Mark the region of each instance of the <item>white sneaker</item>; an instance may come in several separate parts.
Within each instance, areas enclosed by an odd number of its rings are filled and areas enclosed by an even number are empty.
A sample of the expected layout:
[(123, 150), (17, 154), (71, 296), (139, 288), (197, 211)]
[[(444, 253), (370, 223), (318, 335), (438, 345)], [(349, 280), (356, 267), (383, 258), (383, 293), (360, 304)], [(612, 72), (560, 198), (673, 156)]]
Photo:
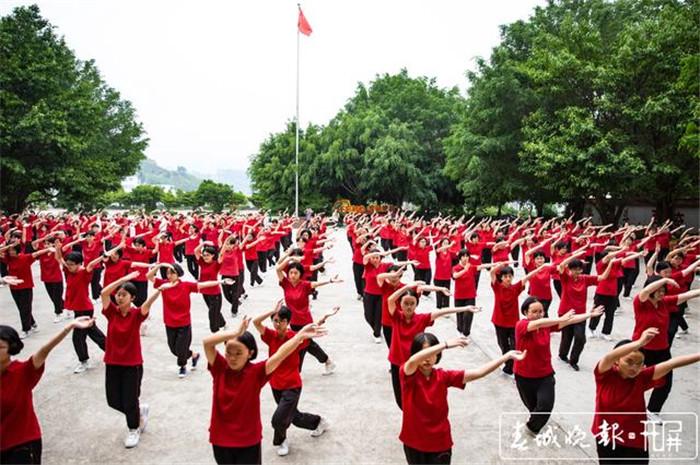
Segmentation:
[(277, 449), (277, 455), (280, 456), (284, 456), (288, 455), (289, 451), (288, 441), (289, 440), (285, 439), (282, 444), (279, 445)]
[(61, 312), (61, 314), (56, 314), (53, 320), (53, 322), (54, 324), (59, 323), (64, 320), (64, 316)]
[(138, 429), (130, 429), (125, 439), (124, 444), (126, 448), (132, 448), (138, 445), (140, 437), (140, 434)]
[(149, 405), (146, 403), (141, 403), (140, 408), (140, 422), (139, 431), (140, 433), (144, 433), (146, 429), (148, 421), (149, 411)]
[(381, 337), (374, 337), (374, 343), (377, 344), (381, 344), (382, 340)]
[(75, 368), (73, 372), (75, 374), (79, 374), (84, 372), (89, 368), (88, 363), (87, 361), (83, 362), (80, 362)]
[(34, 334), (39, 332), (39, 328), (35, 324), (30, 330), (30, 334)]
[(330, 425), (325, 418), (321, 417), (320, 421), (316, 429), (314, 430), (310, 433), (311, 437), (318, 437), (322, 435), (328, 428), (329, 430)]
[(22, 331), (19, 335), (20, 339), (24, 339), (30, 336), (31, 334), (31, 332), (29, 331)]
[(590, 338), (596, 338), (595, 331), (589, 328), (587, 330), (587, 337)]
[(648, 411), (647, 410), (647, 414), (648, 420), (656, 424), (661, 424), (664, 422), (663, 421), (659, 414)]
[(325, 363), (325, 370), (323, 374), (322, 375), (326, 376), (332, 374), (335, 370), (336, 366), (334, 362), (329, 359)]
[(611, 335), (603, 334), (600, 337), (604, 340), (608, 342), (611, 342), (613, 339), (609, 336)]

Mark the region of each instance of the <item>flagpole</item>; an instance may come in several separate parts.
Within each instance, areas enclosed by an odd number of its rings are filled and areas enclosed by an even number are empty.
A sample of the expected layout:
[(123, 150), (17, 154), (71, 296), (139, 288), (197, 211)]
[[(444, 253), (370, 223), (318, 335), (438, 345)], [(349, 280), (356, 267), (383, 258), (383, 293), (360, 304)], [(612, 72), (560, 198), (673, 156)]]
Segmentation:
[[(300, 34), (299, 27), (297, 27), (297, 56), (296, 79), (296, 122), (295, 127), (296, 131), (295, 146), (295, 216), (299, 217), (299, 56)], [(298, 4), (298, 8), (300, 9), (300, 4)]]

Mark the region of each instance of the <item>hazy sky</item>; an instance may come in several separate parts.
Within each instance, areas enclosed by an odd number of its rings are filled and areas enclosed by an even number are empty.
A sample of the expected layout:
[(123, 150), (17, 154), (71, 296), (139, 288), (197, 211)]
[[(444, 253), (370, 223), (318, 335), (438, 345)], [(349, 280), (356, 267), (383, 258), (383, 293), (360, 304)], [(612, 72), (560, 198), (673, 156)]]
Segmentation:
[[(179, 1), (131, 0), (77, 1), (57, 0), (32, 2), (0, 0), (0, 14), (5, 15), (18, 5), (38, 3), (44, 17), (49, 20), (81, 59), (94, 59), (105, 80), (134, 105), (151, 141), (146, 154), (163, 166), (172, 169), (179, 165), (204, 173), (214, 173), (217, 168), (247, 169), (249, 158), (269, 134), (282, 130), (295, 113), (297, 2), (292, 0), (248, 1)], [(301, 36), (300, 127), (309, 123), (326, 124), (353, 94), (358, 82), (370, 82), (376, 74), (395, 73), (405, 66), (411, 76), (434, 76), (441, 87), (457, 86), (464, 95), (467, 85), (465, 70), (474, 68), (474, 57), (490, 55), (491, 48), (499, 42), (499, 25), (529, 17), (536, 5), (545, 5), (545, 0), (355, 1), (306, 0), (301, 5), (314, 33), (309, 37)]]

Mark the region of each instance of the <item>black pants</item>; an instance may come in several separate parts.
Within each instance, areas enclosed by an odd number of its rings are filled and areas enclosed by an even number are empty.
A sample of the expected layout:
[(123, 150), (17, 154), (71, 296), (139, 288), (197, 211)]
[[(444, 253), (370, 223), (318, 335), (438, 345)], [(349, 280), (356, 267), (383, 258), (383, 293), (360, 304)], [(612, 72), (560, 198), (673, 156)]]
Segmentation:
[(677, 332), (679, 327), (686, 332), (688, 329), (688, 324), (684, 317), (687, 306), (687, 302), (678, 305), (678, 311), (670, 313), (669, 325), (668, 334), (669, 346), (672, 346)]
[(19, 311), (21, 322), (22, 331), (26, 332), (30, 330), (35, 321), (32, 314), (33, 292), (33, 288), (28, 288), (24, 289), (10, 289), (11, 294)]
[[(202, 296), (208, 309), (208, 314), (210, 330), (211, 332), (215, 332), (226, 325), (226, 322), (221, 312), (222, 304), (222, 296), (220, 293), (215, 295), (207, 294), (202, 294)], [(235, 301), (238, 301), (236, 297)]]
[(174, 247), (173, 251), (174, 255), (174, 259), (178, 262), (182, 262), (184, 256), (185, 246), (184, 244), (179, 244)]
[(516, 261), (516, 263), (514, 263), (514, 267), (518, 266), (519, 257), (520, 253), (520, 246), (518, 245), (511, 249), (511, 256), (512, 260)]
[[(314, 356), (319, 362), (324, 364), (328, 361), (329, 357), (325, 352), (313, 339), (309, 339), (309, 343), (306, 349), (299, 350), (299, 370), (301, 371), (304, 359), (307, 352)], [(295, 325), (290, 325), (293, 331), (297, 332), (303, 328), (303, 326)]]
[(568, 358), (569, 362), (573, 364), (577, 364), (581, 353), (586, 343), (585, 326), (585, 322), (571, 324), (561, 329), (561, 338), (559, 352), (560, 358)]
[[(509, 351), (515, 349), (515, 328), (510, 328), (494, 325), (496, 332), (497, 342), (503, 354), (505, 354)], [(504, 365), (503, 372), (507, 374), (513, 374), (513, 360), (508, 360)]]
[[(471, 312), (461, 312), (456, 314), (457, 326), (458, 331), (465, 336), (469, 336), (470, 334), (474, 314)], [(475, 305), (475, 298), (469, 299), (455, 299), (455, 307), (460, 307), (470, 305)]]
[(281, 240), (280, 241), (283, 248), (286, 251), (291, 244), (292, 242), (292, 236), (290, 232), (288, 235), (282, 236)]
[(624, 278), (624, 290), (623, 297), (629, 297), (633, 286), (638, 276), (639, 272), (639, 259), (635, 259), (635, 268), (623, 268)]
[[(646, 408), (653, 413), (660, 413), (671, 391), (673, 378), (673, 371), (670, 371), (665, 377), (665, 382), (663, 386), (653, 389)], [(671, 357), (670, 349), (656, 350), (652, 350), (641, 348), (640, 351), (644, 354), (645, 358), (644, 362), (646, 366), (652, 366), (670, 359)]]
[(604, 465), (635, 464), (649, 464), (649, 454), (647, 450), (622, 446), (616, 442), (614, 450), (612, 443), (605, 446), (599, 443), (597, 445), (597, 451), (599, 459), (599, 464)]
[(364, 312), (365, 319), (372, 329), (374, 337), (380, 337), (381, 325), (382, 296), (373, 294), (365, 293), (363, 298)]
[(385, 339), (388, 348), (390, 348), (391, 343), (392, 331), (392, 326), (382, 325), (382, 333)]
[(482, 263), (491, 263), (492, 259), (492, 253), (491, 249), (487, 248), (483, 248), (485, 249), (482, 249)]
[(227, 447), (212, 445), (214, 457), (217, 464), (251, 464), (258, 465), (262, 463), (261, 450), (261, 446), (259, 442), (257, 445), (246, 447)]
[(250, 273), (250, 284), (252, 288), (256, 282), (259, 285), (263, 283), (262, 279), (258, 273), (258, 264), (257, 260), (246, 260), (246, 264), (247, 268)]
[[(91, 340), (97, 344), (100, 349), (105, 350), (105, 336), (95, 322), (93, 325), (86, 329), (75, 328), (72, 333), (72, 339), (75, 351), (80, 362), (86, 362), (89, 358), (88, 348), (86, 340), (89, 335)], [(74, 313), (75, 318), (86, 316), (93, 317), (94, 312), (93, 310), (85, 311), (76, 311)]]
[(245, 294), (245, 290), (244, 286), (245, 280), (245, 267), (241, 267), (240, 269), (239, 267), (239, 274), (238, 279), (236, 283), (236, 294), (239, 300), (241, 296)]
[(555, 290), (560, 299), (561, 298), (562, 292), (562, 288), (561, 281), (558, 279), (553, 279), (553, 286), (555, 289)]
[(272, 389), (273, 396), (277, 405), (277, 407), (272, 417), (272, 425), (274, 432), (273, 445), (278, 446), (282, 444), (287, 436), (287, 430), (291, 424), (299, 428), (310, 430), (315, 430), (320, 423), (321, 417), (314, 414), (300, 412), (298, 409), (298, 404), (301, 393), (301, 387), (299, 388), (280, 390)]
[[(604, 307), (604, 313), (605, 319), (603, 324), (602, 333), (610, 336), (612, 330), (615, 311), (617, 307), (617, 298), (613, 296), (594, 294), (594, 307), (601, 305)], [(590, 318), (589, 327), (592, 331), (596, 329), (602, 316), (598, 316)]]
[(381, 238), (380, 240), (381, 246), (384, 251), (388, 251), (392, 249), (392, 240), (390, 239)]
[(404, 444), (403, 446), (406, 459), (409, 465), (431, 465), (435, 464), (439, 465), (451, 463), (451, 456), (452, 450), (450, 449), (440, 452), (424, 452), (409, 447)]
[(130, 366), (126, 366), (106, 364), (105, 369), (105, 385), (107, 402), (110, 407), (122, 413), (126, 416), (127, 425), (129, 429), (138, 429), (140, 421), (140, 408), (139, 401), (143, 371), (143, 365)]
[[(426, 285), (430, 285), (432, 281), (432, 271), (430, 268), (426, 269), (420, 269), (416, 268), (414, 275), (416, 280), (425, 282)], [(426, 291), (422, 294), (426, 296), (430, 294), (430, 292)]]
[(186, 260), (187, 264), (187, 268), (189, 272), (194, 278), (196, 280), (200, 279), (199, 278), (199, 266), (197, 262), (196, 257), (193, 255), (185, 255)]
[(475, 289), (479, 290), (478, 289), (481, 272), (481, 270), (476, 270), (474, 274), (475, 285)]
[(402, 262), (407, 261), (408, 252), (405, 250), (401, 250), (396, 253), (395, 256), (396, 261), (398, 261)]
[[(449, 307), (449, 297), (441, 292), (436, 292), (436, 305), (437, 309)], [(434, 282), (435, 286), (442, 287), (449, 289), (451, 288), (451, 280), (435, 280)]]
[[(230, 279), (234, 281), (234, 283), (230, 285), (226, 284), (221, 284), (223, 295), (226, 300), (231, 306), (231, 314), (235, 316), (238, 312), (239, 304), (238, 280), (240, 279), (240, 275), (236, 276), (226, 275), (222, 275), (222, 279)], [(210, 322), (212, 321), (210, 314)]]
[(356, 292), (357, 292), (357, 295), (362, 296), (364, 292), (364, 284), (365, 286), (364, 280), (362, 276), (364, 271), (364, 266), (361, 264), (353, 262), (353, 274)]
[(63, 306), (64, 304), (62, 294), (63, 296), (63, 281), (58, 282), (44, 282), (45, 288), (54, 307), (54, 313), (57, 315), (61, 315), (63, 311)]
[(170, 327), (166, 326), (166, 332), (168, 345), (171, 353), (177, 357), (177, 365), (181, 367), (185, 366), (188, 360), (192, 355), (190, 348), (192, 338), (191, 325), (179, 327)]
[(267, 253), (264, 251), (258, 251), (257, 254), (257, 259), (260, 272), (265, 273), (267, 270)]
[(264, 250), (265, 257), (267, 261), (267, 266), (271, 268), (275, 267), (276, 260), (274, 259), (275, 255), (275, 249), (270, 249), (265, 251)]
[(140, 308), (147, 299), (148, 287), (148, 281), (130, 281), (136, 287), (137, 293), (133, 303), (133, 305)]
[(400, 366), (396, 365), (392, 363), (391, 366), (391, 377), (393, 390), (396, 403), (398, 407), (402, 410), (402, 392), (400, 382)]
[(515, 374), (517, 388), (521, 399), (531, 415), (526, 425), (530, 431), (537, 433), (543, 428), (550, 418), (555, 399), (555, 380), (553, 374), (545, 377), (537, 378), (527, 378)]
[(5, 464), (41, 464), (42, 448), (42, 442), (41, 438), (36, 440), (21, 444), (0, 452), (0, 463)]
[(93, 270), (91, 282), (91, 296), (93, 300), (99, 299), (101, 294), (102, 288), (101, 284), (102, 268), (97, 268)]

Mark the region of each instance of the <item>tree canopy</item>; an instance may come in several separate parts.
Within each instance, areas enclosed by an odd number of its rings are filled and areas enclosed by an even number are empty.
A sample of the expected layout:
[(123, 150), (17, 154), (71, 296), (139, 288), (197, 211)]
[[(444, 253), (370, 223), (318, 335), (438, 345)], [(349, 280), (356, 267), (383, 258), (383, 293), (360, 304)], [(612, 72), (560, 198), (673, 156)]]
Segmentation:
[(38, 6), (17, 7), (10, 15), (0, 18), (0, 95), (0, 161), (2, 190), (0, 196), (3, 208), (13, 212), (23, 210), (30, 193), (34, 199), (61, 201), (74, 206), (91, 206), (101, 194), (118, 189), (122, 178), (134, 174), (143, 158), (147, 142), (142, 126), (136, 119), (134, 107), (103, 81), (94, 62), (78, 60), (63, 38), (57, 36), (49, 22), (42, 18)]

